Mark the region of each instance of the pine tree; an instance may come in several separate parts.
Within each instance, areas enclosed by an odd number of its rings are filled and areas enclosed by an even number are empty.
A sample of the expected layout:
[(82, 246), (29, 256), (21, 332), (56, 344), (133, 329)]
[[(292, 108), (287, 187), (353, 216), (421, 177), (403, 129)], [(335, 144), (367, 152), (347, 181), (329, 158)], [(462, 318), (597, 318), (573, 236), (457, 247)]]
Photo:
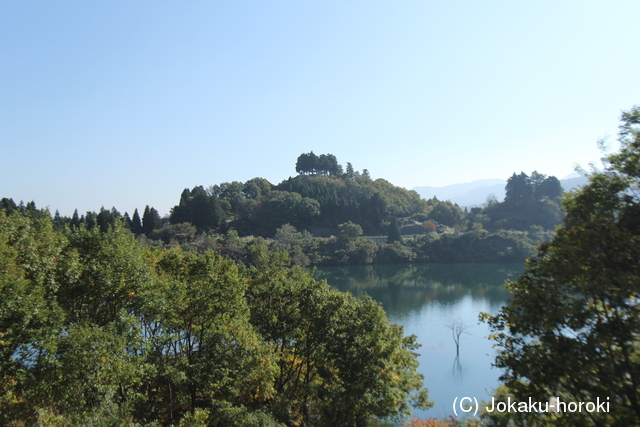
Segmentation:
[(151, 235), (155, 229), (160, 228), (161, 224), (161, 217), (156, 209), (147, 205), (144, 212), (142, 220), (142, 228), (144, 233), (147, 237), (151, 237)]
[(79, 216), (78, 211), (79, 210), (75, 209), (71, 220), (71, 228), (74, 229), (78, 229), (81, 223), (81, 220)]
[(134, 211), (134, 212), (133, 216), (131, 220), (131, 231), (136, 235), (140, 235), (144, 232), (140, 217), (137, 208)]

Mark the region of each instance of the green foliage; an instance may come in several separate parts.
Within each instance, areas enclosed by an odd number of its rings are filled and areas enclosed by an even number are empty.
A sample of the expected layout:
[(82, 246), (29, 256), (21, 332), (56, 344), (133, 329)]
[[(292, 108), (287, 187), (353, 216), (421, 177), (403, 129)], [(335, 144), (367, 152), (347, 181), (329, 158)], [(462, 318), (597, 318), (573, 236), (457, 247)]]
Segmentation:
[[(249, 323), (249, 313), (244, 297), (247, 284), (234, 262), (222, 259), (211, 252), (199, 255), (174, 249), (163, 254), (157, 263), (157, 269), (169, 292), (165, 294), (163, 304), (166, 310), (158, 315), (163, 327), (153, 354), (166, 356), (156, 365), (160, 368), (155, 389), (159, 400), (172, 399), (175, 408), (207, 408), (216, 414), (218, 402), (227, 402), (231, 405), (255, 404), (269, 397), (273, 391), (270, 380), (276, 372), (268, 347), (260, 345), (260, 340)], [(170, 387), (162, 387), (167, 381)]]
[(610, 399), (611, 413), (567, 413), (553, 420), (554, 425), (638, 425), (640, 421), (640, 388), (636, 380), (640, 377), (640, 317), (636, 304), (640, 296), (640, 223), (638, 190), (640, 181), (640, 108), (634, 107), (631, 111), (623, 113), (620, 131), (621, 152), (605, 156), (606, 169), (591, 173), (588, 185), (565, 198), (566, 225), (560, 228), (551, 243), (541, 245), (537, 256), (529, 261), (524, 276), (509, 285), (513, 300), (496, 316), (485, 315), (501, 352), (495, 363), (506, 370), (502, 379), (513, 394), (520, 399), (530, 396), (535, 399), (544, 401), (555, 395), (567, 401), (590, 401)]
[(398, 242), (402, 243), (402, 237), (400, 232), (400, 228), (397, 219), (398, 218), (392, 217), (390, 222), (389, 227), (387, 242), (390, 243)]
[(341, 175), (343, 174), (342, 166), (338, 164), (336, 157), (331, 154), (317, 156), (311, 151), (310, 153), (302, 154), (298, 157), (296, 164), (296, 172), (300, 174)]
[(189, 223), (180, 223), (178, 224), (174, 224), (155, 230), (151, 236), (152, 238), (161, 240), (166, 244), (174, 243), (181, 244), (189, 242), (193, 240), (197, 232), (197, 229)]
[(350, 221), (361, 226), (365, 233), (381, 234), (387, 232), (387, 222), (392, 216), (403, 217), (426, 211), (426, 204), (415, 191), (409, 191), (395, 186), (382, 179), (373, 181), (361, 175), (354, 175), (353, 180), (347, 177), (335, 178), (323, 176), (299, 176), (286, 180), (277, 186), (278, 190), (298, 193), (305, 197), (313, 198), (319, 202), (320, 215), (310, 225), (325, 227), (336, 230), (339, 225)]
[(415, 337), (404, 337), (400, 326), (389, 325), (382, 307), (369, 298), (360, 300), (332, 289), (324, 282), (316, 282), (305, 272), (297, 268), (285, 269), (281, 258), (269, 256), (263, 249), (256, 248), (256, 265), (252, 267), (248, 299), (251, 309), (251, 320), (265, 340), (272, 345), (276, 352), (280, 369), (274, 385), (277, 394), (270, 402), (270, 409), (280, 421), (288, 425), (344, 426), (363, 425), (369, 417), (385, 418), (409, 412), (407, 399), (413, 397), (413, 403), (421, 407), (429, 407), (426, 391), (422, 388), (421, 375), (416, 372)]
[[(130, 230), (136, 235), (140, 235), (144, 232), (144, 228), (143, 228), (141, 219), (138, 212), (137, 207), (134, 212), (133, 216), (131, 220), (131, 226)], [(76, 214), (77, 216), (77, 212), (76, 210)]]
[[(220, 226), (225, 216), (220, 204), (218, 197), (215, 193), (208, 192), (201, 186), (196, 186), (192, 190), (186, 189), (183, 192), (180, 199), (179, 205), (173, 207), (169, 219), (171, 224), (176, 224), (186, 222), (190, 223), (200, 231), (214, 230)], [(145, 228), (145, 234), (150, 235), (146, 230)]]
[(338, 225), (338, 231), (337, 240), (339, 244), (347, 245), (349, 243), (354, 241), (363, 234), (362, 229), (358, 224), (355, 224), (349, 221), (349, 222), (342, 224)]
[(292, 264), (302, 266), (307, 266), (312, 262), (317, 263), (321, 260), (321, 256), (318, 252), (319, 242), (307, 231), (300, 233), (294, 227), (289, 224), (285, 224), (284, 226), (278, 229), (274, 238), (273, 248), (280, 251), (287, 251), (291, 258)]
[(147, 205), (144, 212), (142, 220), (142, 228), (143, 232), (147, 237), (151, 237), (152, 233), (157, 229), (161, 227), (161, 223), (162, 221), (158, 212), (156, 209)]
[(539, 241), (535, 241), (530, 238), (527, 232), (508, 230), (500, 230), (494, 233), (490, 233), (481, 228), (477, 228), (464, 234), (444, 233), (438, 236), (434, 233), (407, 242), (417, 252), (417, 258), (431, 262), (520, 262), (535, 254), (535, 246)]
[[(421, 378), (416, 372), (416, 346), (412, 337), (404, 337), (401, 328), (389, 324), (381, 307), (369, 299), (359, 300), (331, 289), (325, 282), (317, 282), (303, 269), (289, 267), (291, 254), (269, 251), (263, 240), (248, 245), (247, 268), (212, 252), (185, 252), (180, 249), (146, 248), (119, 220), (102, 232), (99, 226), (55, 229), (50, 218), (31, 217), (31, 211), (17, 209), (11, 216), (0, 210), (0, 404), (0, 424), (7, 425), (109, 426), (168, 425), (246, 426), (361, 425), (368, 419), (390, 417), (408, 411), (410, 400), (419, 405), (427, 404)], [(293, 252), (314, 240), (308, 233), (299, 233), (291, 225), (279, 229), (274, 244)], [(373, 243), (355, 238), (356, 247)]]
[(57, 290), (57, 263), (60, 256), (60, 248), (64, 243), (64, 239), (54, 231), (50, 220), (32, 218), (17, 211), (8, 216), (0, 210), (0, 310), (0, 419), (5, 426), (12, 418), (25, 419), (33, 417), (34, 413), (29, 410), (29, 398), (31, 393), (22, 393), (24, 383), (29, 384), (40, 379), (38, 374), (28, 367), (51, 361), (49, 355), (56, 347), (55, 338), (61, 329), (64, 315), (58, 304), (54, 295)]
[(460, 224), (464, 217), (464, 214), (458, 205), (454, 204), (449, 201), (444, 202), (438, 202), (430, 211), (428, 218), (439, 224), (442, 224), (450, 227), (454, 227)]
[(243, 195), (248, 199), (255, 199), (262, 195), (268, 194), (271, 190), (272, 186), (266, 179), (262, 178), (254, 178), (245, 182), (242, 191)]
[(102, 207), (96, 217), (96, 222), (99, 229), (102, 233), (106, 233), (109, 229), (115, 227), (116, 222), (123, 218), (118, 211), (113, 207), (110, 211)]
[(0, 201), (0, 210), (4, 210), (7, 215), (11, 214), (17, 210), (18, 210), (18, 205), (10, 198), (2, 198)]
[(407, 263), (414, 261), (416, 257), (416, 253), (408, 247), (397, 241), (390, 244), (379, 244), (379, 248), (375, 259), (376, 263), (384, 264)]
[(501, 203), (496, 202), (488, 204), (482, 214), (489, 217), (491, 221), (479, 220), (491, 230), (506, 229), (526, 230), (531, 226), (538, 225), (546, 229), (553, 229), (561, 223), (563, 216), (561, 209), (561, 198), (563, 191), (559, 181), (556, 177), (543, 175), (535, 171), (529, 176), (523, 172), (517, 175), (514, 173), (511, 178), (507, 181), (505, 202)]

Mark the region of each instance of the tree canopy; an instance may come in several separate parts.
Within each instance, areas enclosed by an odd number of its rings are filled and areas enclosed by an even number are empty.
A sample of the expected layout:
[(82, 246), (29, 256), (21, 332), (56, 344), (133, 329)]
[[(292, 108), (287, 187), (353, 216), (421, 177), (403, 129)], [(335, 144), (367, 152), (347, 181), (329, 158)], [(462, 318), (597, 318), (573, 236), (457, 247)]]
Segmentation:
[(524, 400), (530, 396), (535, 400), (546, 401), (554, 395), (566, 401), (586, 401), (607, 400), (612, 408), (609, 413), (568, 412), (560, 416), (551, 416), (546, 420), (556, 425), (640, 425), (640, 313), (638, 306), (640, 295), (640, 181), (640, 108), (635, 107), (623, 114), (619, 132), (620, 152), (604, 157), (605, 170), (591, 172), (588, 185), (564, 198), (565, 224), (550, 243), (541, 245), (536, 257), (528, 261), (526, 273), (515, 282), (508, 284), (513, 300), (495, 316), (486, 316), (500, 351), (495, 365), (505, 369), (502, 379), (516, 398)]
[[(415, 336), (405, 336), (401, 327), (389, 323), (381, 306), (369, 298), (359, 299), (331, 288), (326, 282), (315, 281), (305, 269), (289, 267), (288, 256), (259, 244), (253, 245), (247, 267), (211, 251), (198, 252), (143, 246), (144, 238), (136, 238), (121, 219), (105, 229), (84, 224), (57, 229), (50, 216), (41, 215), (34, 208), (0, 212), (0, 425), (112, 426), (204, 425), (211, 426), (365, 426), (371, 419), (396, 418), (406, 414), (412, 404), (425, 408), (430, 405), (417, 366)], [(284, 247), (307, 238), (290, 226), (279, 234)]]
[(318, 156), (311, 151), (310, 153), (304, 153), (299, 156), (296, 163), (296, 172), (300, 174), (309, 174), (330, 175), (334, 176), (341, 175), (343, 172), (342, 166), (338, 164), (337, 158), (331, 154), (322, 154)]

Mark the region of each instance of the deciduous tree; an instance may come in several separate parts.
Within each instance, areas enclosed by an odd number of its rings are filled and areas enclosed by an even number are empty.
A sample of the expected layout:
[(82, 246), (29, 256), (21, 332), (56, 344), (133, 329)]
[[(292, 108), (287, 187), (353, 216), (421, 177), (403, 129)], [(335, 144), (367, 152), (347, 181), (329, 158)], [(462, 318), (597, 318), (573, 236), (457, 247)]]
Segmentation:
[(608, 401), (611, 412), (567, 412), (552, 421), (554, 425), (640, 425), (640, 262), (640, 130), (640, 107), (635, 107), (628, 112), (623, 113), (619, 136), (621, 151), (604, 157), (605, 169), (590, 173), (588, 184), (575, 193), (566, 196), (564, 206), (566, 213), (565, 223), (551, 243), (541, 245), (537, 256), (529, 261), (526, 272), (516, 281), (508, 285), (512, 295), (511, 302), (496, 316), (485, 315), (500, 350), (495, 365), (505, 369), (502, 379), (518, 399), (531, 398), (545, 402), (552, 396), (559, 396), (565, 401)]

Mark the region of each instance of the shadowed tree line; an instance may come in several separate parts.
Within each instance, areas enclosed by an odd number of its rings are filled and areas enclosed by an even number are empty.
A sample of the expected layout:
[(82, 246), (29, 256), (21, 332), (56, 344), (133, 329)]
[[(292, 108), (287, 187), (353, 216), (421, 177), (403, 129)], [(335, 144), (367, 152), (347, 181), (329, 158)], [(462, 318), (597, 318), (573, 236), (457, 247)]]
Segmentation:
[[(81, 224), (89, 229), (98, 228), (104, 233), (122, 219), (128, 229), (151, 245), (185, 245), (198, 250), (215, 249), (237, 259), (245, 257), (255, 237), (264, 238), (266, 244), (288, 252), (294, 265), (334, 265), (425, 262), (520, 262), (536, 253), (534, 247), (550, 239), (554, 228), (562, 222), (561, 200), (563, 191), (557, 178), (536, 172), (515, 174), (507, 181), (505, 202), (488, 201), (485, 206), (464, 210), (449, 201), (435, 199), (422, 200), (417, 193), (393, 185), (383, 179), (372, 180), (366, 169), (359, 173), (348, 163), (345, 173), (334, 155), (329, 154), (315, 155), (312, 151), (298, 157), (296, 169), (300, 174), (275, 185), (262, 178), (254, 178), (243, 183), (234, 181), (208, 187), (198, 186), (184, 190), (169, 215), (161, 218), (156, 208), (146, 206), (141, 217), (137, 208), (131, 216), (114, 208), (65, 217), (56, 212), (53, 222), (58, 229), (77, 229)], [(37, 211), (33, 202), (18, 205), (10, 199), (1, 199), (5, 211)], [(381, 236), (375, 240), (364, 236)]]

